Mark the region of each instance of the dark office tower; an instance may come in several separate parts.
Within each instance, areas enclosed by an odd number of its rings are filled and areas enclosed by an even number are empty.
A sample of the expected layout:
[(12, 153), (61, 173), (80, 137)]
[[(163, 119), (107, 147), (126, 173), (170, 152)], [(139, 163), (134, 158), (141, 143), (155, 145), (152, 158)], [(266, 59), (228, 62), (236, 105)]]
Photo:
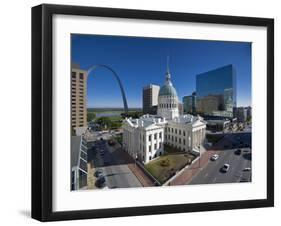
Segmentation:
[(195, 114), (196, 112), (196, 92), (193, 92), (192, 95), (188, 96), (184, 96), (183, 99), (183, 104), (184, 112), (186, 113)]
[(214, 116), (228, 117), (233, 118), (233, 108), (236, 107), (236, 74), (235, 69), (232, 65), (228, 65), (223, 67), (197, 75), (196, 78), (196, 104), (197, 112), (202, 114)]

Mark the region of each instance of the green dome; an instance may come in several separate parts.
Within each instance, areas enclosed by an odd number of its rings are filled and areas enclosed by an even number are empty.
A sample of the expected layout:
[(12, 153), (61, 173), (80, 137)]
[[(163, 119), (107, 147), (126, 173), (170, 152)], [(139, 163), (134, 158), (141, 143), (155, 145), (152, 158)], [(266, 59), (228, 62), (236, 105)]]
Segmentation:
[(177, 97), (177, 93), (174, 87), (170, 84), (164, 84), (166, 85), (162, 86), (159, 92), (159, 96), (170, 96)]

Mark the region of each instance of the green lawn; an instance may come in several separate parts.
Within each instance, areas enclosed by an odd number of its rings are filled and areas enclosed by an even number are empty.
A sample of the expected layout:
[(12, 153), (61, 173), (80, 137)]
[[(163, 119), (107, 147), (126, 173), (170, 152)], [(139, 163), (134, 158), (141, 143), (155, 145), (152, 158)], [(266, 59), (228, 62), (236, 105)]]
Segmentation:
[(196, 158), (192, 155), (188, 154), (168, 154), (163, 156), (162, 156), (152, 161), (145, 165), (145, 169), (151, 173), (162, 185), (178, 171), (182, 169), (185, 165), (190, 164), (193, 159)]

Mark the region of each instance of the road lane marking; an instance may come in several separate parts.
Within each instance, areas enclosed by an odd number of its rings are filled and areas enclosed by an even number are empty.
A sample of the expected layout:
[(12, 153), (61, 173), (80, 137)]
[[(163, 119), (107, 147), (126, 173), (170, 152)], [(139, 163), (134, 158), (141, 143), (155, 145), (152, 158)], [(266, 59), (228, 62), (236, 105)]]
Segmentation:
[(216, 182), (216, 178), (217, 180), (216, 176), (213, 181), (214, 182)]
[(205, 179), (208, 175), (208, 174), (207, 172), (204, 176)]

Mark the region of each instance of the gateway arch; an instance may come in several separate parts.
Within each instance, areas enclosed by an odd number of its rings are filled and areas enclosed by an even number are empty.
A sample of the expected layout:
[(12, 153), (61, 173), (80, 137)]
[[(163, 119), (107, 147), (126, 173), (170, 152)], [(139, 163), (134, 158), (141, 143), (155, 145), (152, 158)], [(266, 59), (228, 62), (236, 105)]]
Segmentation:
[(123, 101), (124, 109), (124, 110), (127, 114), (128, 110), (128, 108), (127, 101), (124, 89), (121, 81), (119, 77), (115, 71), (110, 67), (106, 65), (100, 64), (96, 64), (98, 65), (95, 65), (89, 68), (87, 72), (89, 78), (90, 73), (96, 69), (99, 68), (104, 68), (108, 70), (113, 74), (117, 81), (120, 88), (121, 93)]

